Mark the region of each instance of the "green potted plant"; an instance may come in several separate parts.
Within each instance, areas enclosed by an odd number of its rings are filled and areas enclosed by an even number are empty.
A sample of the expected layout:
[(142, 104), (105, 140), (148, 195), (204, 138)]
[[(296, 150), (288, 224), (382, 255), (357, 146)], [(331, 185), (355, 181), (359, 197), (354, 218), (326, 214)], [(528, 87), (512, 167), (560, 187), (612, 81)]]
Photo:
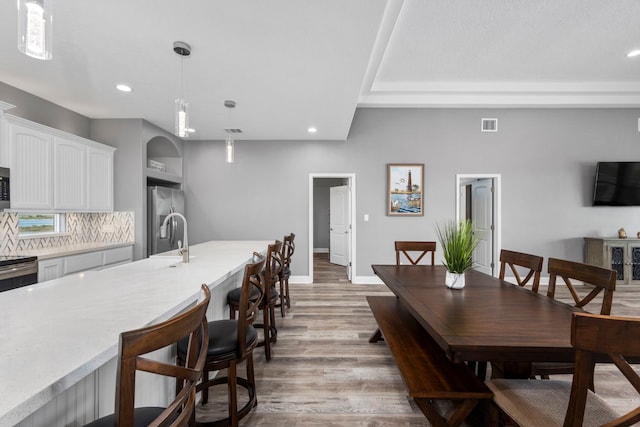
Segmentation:
[(474, 250), (478, 243), (478, 240), (474, 234), (474, 228), (471, 220), (464, 220), (456, 224), (456, 221), (449, 221), (441, 225), (436, 224), (436, 231), (443, 250), (444, 259), (443, 264), (447, 269), (445, 284), (450, 288), (459, 289), (465, 287), (465, 271), (472, 267), (473, 261), (472, 255)]

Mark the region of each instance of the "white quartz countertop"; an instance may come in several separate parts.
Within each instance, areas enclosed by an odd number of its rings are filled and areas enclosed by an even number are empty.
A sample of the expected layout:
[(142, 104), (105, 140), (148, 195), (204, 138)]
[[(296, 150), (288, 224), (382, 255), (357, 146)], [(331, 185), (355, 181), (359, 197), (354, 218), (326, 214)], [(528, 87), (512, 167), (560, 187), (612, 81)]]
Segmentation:
[(90, 271), (0, 293), (0, 315), (3, 323), (0, 333), (0, 426), (13, 425), (32, 413), (50, 400), (59, 392), (68, 388), (117, 355), (118, 338), (121, 332), (163, 320), (180, 311), (198, 298), (201, 283), (206, 283), (212, 289), (242, 268), (251, 258), (254, 251), (264, 252), (270, 241), (211, 241), (190, 247), (191, 262), (184, 264), (178, 256), (157, 256), (100, 271)]

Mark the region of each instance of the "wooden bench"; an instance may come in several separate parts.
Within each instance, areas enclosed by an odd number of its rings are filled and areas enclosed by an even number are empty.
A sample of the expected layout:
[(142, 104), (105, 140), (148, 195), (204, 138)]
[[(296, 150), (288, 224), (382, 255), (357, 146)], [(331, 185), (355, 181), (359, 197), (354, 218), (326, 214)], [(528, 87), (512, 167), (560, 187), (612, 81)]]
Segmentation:
[[(482, 424), (497, 425), (496, 415), (490, 403), (493, 394), (488, 388), (465, 364), (453, 362), (447, 358), (444, 352), (399, 300), (393, 296), (368, 296), (367, 300), (379, 327), (398, 367), (409, 393), (428, 420), (434, 426), (459, 426), (471, 413), (481, 400), (485, 405), (485, 418)], [(451, 400), (454, 407), (442, 416), (433, 404), (432, 400)]]

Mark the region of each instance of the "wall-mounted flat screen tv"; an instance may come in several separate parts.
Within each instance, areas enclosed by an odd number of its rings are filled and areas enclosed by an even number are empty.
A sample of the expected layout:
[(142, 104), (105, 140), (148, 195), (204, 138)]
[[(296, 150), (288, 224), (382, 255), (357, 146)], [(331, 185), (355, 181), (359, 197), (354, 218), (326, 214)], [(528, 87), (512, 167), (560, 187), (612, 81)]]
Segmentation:
[(597, 162), (593, 200), (593, 206), (640, 206), (640, 162)]

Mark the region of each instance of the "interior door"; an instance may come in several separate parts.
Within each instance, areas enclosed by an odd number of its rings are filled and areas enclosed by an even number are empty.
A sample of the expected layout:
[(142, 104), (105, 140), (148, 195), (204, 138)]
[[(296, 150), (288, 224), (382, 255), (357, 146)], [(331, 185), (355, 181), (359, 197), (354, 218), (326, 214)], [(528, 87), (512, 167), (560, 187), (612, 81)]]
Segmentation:
[(493, 232), (494, 228), (493, 223), (493, 180), (488, 178), (473, 181), (471, 185), (471, 203), (472, 207), (471, 211), (473, 224), (475, 228), (474, 232), (479, 242), (473, 254), (474, 269), (493, 276), (494, 263), (493, 256)]
[(350, 193), (348, 185), (344, 186), (330, 187), (330, 237), (329, 241), (330, 261), (331, 263), (348, 267), (349, 261), (349, 245), (350, 223)]

